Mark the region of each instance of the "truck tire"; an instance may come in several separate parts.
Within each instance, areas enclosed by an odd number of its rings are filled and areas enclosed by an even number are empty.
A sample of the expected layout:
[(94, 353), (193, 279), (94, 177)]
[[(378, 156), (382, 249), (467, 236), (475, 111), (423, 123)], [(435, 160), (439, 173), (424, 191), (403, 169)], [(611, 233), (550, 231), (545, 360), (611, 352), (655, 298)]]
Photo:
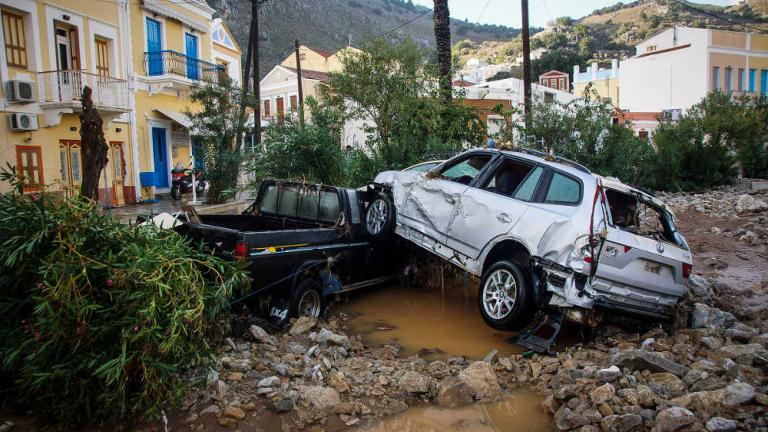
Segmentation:
[(179, 200), (181, 197), (181, 189), (179, 184), (174, 184), (171, 189), (170, 193), (171, 195), (174, 200)]
[(479, 285), (478, 302), (481, 315), (485, 322), (494, 329), (508, 331), (519, 330), (528, 325), (533, 314), (530, 308), (532, 297), (529, 281), (519, 264), (506, 260), (497, 262), (488, 268), (484, 274)]
[(320, 318), (324, 311), (324, 302), (322, 294), (322, 284), (314, 277), (307, 277), (300, 281), (293, 291), (291, 297), (290, 308), (292, 317), (298, 317), (304, 315), (314, 318)]
[(388, 194), (380, 192), (376, 196), (369, 204), (366, 210), (364, 224), (367, 233), (372, 240), (379, 242), (386, 240), (389, 238), (394, 228), (395, 210), (392, 200)]

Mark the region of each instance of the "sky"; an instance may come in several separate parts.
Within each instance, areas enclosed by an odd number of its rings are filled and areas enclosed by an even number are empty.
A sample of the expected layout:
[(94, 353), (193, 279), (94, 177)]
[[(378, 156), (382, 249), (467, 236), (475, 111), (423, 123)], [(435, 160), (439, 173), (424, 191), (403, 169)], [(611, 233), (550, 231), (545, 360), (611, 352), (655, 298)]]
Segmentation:
[[(471, 22), (505, 25), (505, 26), (521, 28), (520, 0), (448, 0), (451, 18), (466, 19)], [(615, 4), (619, 0), (529, 0), (529, 20), (531, 26), (544, 27), (548, 21), (561, 16), (569, 16), (575, 19), (589, 14), (596, 9)], [(703, 1), (693, 0), (692, 3), (701, 3), (725, 6), (735, 4), (739, 0), (713, 0)], [(434, 0), (412, 0), (417, 4), (432, 8)], [(632, 0), (622, 2), (627, 3)]]

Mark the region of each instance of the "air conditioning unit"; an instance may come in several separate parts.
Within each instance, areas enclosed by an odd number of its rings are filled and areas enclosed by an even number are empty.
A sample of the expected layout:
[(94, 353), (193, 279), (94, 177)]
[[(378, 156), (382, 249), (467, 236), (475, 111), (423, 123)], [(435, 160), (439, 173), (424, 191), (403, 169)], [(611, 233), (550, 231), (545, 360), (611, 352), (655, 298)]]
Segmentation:
[(7, 99), (11, 102), (31, 102), (35, 100), (34, 95), (35, 86), (33, 82), (20, 80), (9, 80), (7, 83)]
[(16, 131), (26, 131), (37, 130), (38, 126), (37, 115), (33, 114), (23, 113), (9, 113), (8, 117), (9, 119), (9, 126), (11, 130)]

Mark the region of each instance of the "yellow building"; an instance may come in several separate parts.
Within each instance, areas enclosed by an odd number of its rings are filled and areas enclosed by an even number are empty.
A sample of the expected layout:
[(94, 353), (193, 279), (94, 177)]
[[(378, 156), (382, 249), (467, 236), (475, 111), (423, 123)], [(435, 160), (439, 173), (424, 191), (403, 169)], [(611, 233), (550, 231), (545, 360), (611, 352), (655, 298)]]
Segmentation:
[[(101, 199), (116, 204), (136, 202), (142, 185), (154, 185), (156, 192), (166, 192), (170, 184), (170, 170), (176, 165), (189, 166), (193, 139), (189, 132), (190, 120), (182, 114), (190, 105), (187, 97), (194, 84), (203, 80), (215, 80), (224, 72), (240, 82), (240, 51), (221, 21), (212, 19), (213, 10), (202, 0), (189, 0), (177, 3), (160, 0), (127, 1), (57, 0), (0, 0), (2, 48), (0, 55), (0, 164), (16, 165), (25, 182), (25, 190), (34, 191), (47, 184), (50, 190), (76, 189), (80, 183), (81, 169), (79, 122), (82, 89), (86, 86), (93, 88), (93, 100), (104, 121), (105, 138), (110, 145), (109, 162), (100, 185)], [(8, 184), (2, 184), (0, 191), (8, 190)]]
[(585, 72), (581, 72), (579, 65), (574, 65), (573, 78), (573, 94), (579, 97), (585, 97), (588, 88), (597, 94), (600, 98), (616, 107), (620, 107), (619, 92), (619, 84), (620, 80), (619, 71), (619, 63), (616, 59), (612, 60), (610, 69), (600, 69), (597, 63), (591, 64)]

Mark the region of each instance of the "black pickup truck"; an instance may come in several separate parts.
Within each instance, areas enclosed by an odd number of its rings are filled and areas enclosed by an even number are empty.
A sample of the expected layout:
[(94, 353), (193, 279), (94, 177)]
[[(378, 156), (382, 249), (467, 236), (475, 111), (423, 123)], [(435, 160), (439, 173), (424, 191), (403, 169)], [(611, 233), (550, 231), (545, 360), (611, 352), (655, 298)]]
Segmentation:
[(252, 299), (258, 299), (267, 307), (270, 319), (277, 324), (285, 323), (288, 318), (304, 314), (316, 317), (322, 315), (327, 296), (357, 289), (391, 280), (397, 276), (402, 261), (394, 249), (385, 242), (372, 240), (363, 225), (363, 217), (370, 192), (285, 181), (267, 181), (262, 183), (255, 202), (239, 215), (196, 215), (176, 230), (196, 241), (201, 241), (204, 247), (225, 258), (247, 260), (252, 280)]

